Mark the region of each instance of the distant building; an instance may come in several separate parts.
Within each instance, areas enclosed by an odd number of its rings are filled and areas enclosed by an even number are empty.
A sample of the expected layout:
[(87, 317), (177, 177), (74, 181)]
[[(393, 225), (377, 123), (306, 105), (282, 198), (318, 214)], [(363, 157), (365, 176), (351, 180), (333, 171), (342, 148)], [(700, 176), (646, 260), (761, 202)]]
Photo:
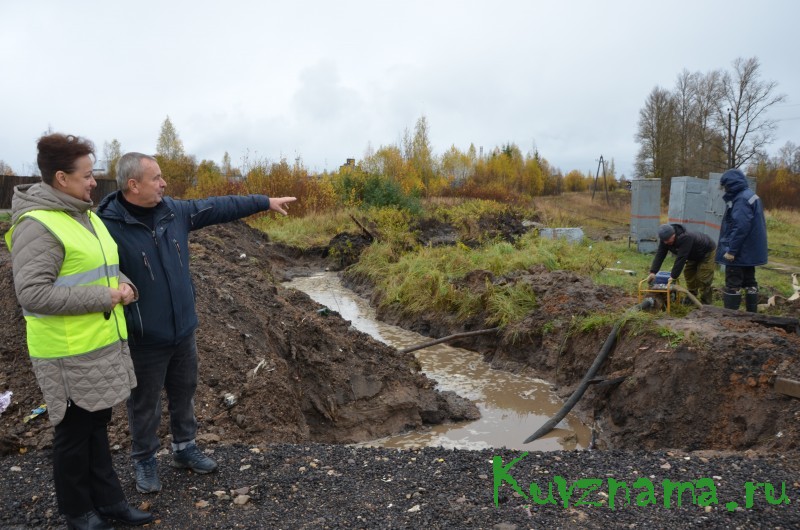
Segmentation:
[(93, 171), (95, 178), (104, 178), (109, 173), (108, 168), (108, 160), (103, 160), (97, 159), (94, 164)]

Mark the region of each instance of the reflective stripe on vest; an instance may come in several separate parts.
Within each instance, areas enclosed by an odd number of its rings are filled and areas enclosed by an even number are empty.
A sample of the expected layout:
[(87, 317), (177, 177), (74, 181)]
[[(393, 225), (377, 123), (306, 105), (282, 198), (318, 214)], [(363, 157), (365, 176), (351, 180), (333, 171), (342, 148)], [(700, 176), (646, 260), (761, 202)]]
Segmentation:
[[(36, 220), (44, 226), (60, 241), (64, 248), (64, 260), (53, 288), (67, 289), (98, 285), (119, 288), (119, 262), (117, 245), (100, 219), (91, 212), (87, 212), (95, 234), (65, 212), (57, 211), (35, 210), (22, 215), (6, 234), (6, 242), (11, 250), (11, 236), (18, 223), (26, 217)], [(88, 353), (128, 337), (122, 305), (117, 303), (109, 319), (101, 312), (78, 315), (45, 315), (23, 311), (26, 321), (28, 349), (31, 357), (42, 358), (56, 358)]]

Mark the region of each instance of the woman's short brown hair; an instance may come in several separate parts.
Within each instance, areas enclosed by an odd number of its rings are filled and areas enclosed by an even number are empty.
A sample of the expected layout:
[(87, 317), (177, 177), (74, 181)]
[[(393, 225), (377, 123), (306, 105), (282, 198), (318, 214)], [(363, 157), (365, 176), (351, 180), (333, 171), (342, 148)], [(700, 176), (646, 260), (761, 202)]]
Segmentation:
[(65, 135), (58, 132), (40, 137), (37, 143), (38, 152), (37, 163), (41, 173), (43, 182), (52, 186), (56, 171), (62, 171), (69, 173), (75, 170), (75, 160), (88, 155), (95, 156), (94, 145), (90, 140), (72, 135)]

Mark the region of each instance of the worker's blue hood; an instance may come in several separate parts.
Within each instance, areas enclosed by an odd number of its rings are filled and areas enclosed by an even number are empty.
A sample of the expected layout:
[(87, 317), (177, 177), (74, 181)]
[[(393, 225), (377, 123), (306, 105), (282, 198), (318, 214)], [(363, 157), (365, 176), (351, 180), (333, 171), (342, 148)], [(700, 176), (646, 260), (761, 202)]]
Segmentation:
[(729, 200), (728, 196), (734, 196), (748, 188), (748, 185), (746, 177), (740, 169), (734, 168), (735, 169), (730, 169), (724, 172), (720, 180), (720, 185), (724, 187), (726, 196), (725, 201)]

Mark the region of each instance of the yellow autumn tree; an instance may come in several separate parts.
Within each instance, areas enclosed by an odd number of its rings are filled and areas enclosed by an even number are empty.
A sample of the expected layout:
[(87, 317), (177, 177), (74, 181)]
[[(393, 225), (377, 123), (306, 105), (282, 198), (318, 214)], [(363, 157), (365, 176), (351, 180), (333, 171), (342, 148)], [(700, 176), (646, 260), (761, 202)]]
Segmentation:
[(565, 191), (586, 191), (587, 187), (586, 179), (583, 173), (577, 170), (571, 170), (564, 178), (564, 185)]
[(538, 157), (533, 156), (526, 159), (524, 166), (524, 184), (525, 188), (524, 192), (532, 197), (541, 195), (544, 189), (545, 179), (542, 169), (539, 163)]
[(441, 176), (447, 181), (450, 186), (457, 187), (463, 186), (473, 171), (473, 162), (470, 158), (469, 154), (461, 151), (453, 145), (442, 155), (441, 164)]
[(220, 169), (213, 161), (207, 160), (202, 160), (197, 168), (197, 185), (191, 190), (189, 194), (196, 197), (204, 197), (222, 195), (226, 193), (227, 180), (224, 178)]
[(161, 128), (157, 143), (156, 156), (163, 176), (169, 187), (168, 194), (178, 197), (182, 197), (186, 195), (189, 189), (196, 185), (196, 173), (197, 165), (194, 157), (185, 154), (182, 142), (174, 126), (168, 116), (167, 116)]
[(408, 191), (417, 187), (416, 181), (421, 183), (420, 191), (430, 195), (443, 186), (438, 177), (436, 165), (429, 137), (429, 127), (425, 116), (421, 116), (416, 122), (413, 136), (406, 130), (404, 136), (404, 159), (409, 164), (405, 177), (411, 181)]

